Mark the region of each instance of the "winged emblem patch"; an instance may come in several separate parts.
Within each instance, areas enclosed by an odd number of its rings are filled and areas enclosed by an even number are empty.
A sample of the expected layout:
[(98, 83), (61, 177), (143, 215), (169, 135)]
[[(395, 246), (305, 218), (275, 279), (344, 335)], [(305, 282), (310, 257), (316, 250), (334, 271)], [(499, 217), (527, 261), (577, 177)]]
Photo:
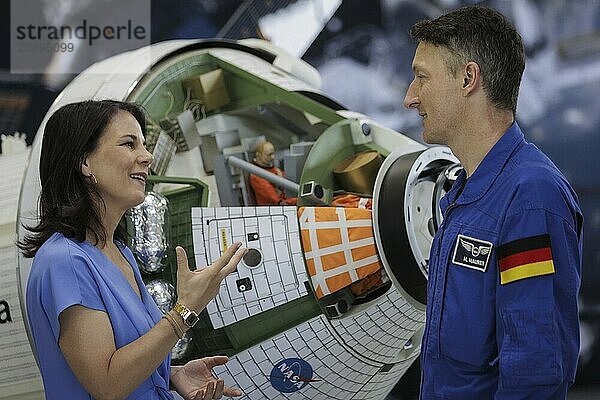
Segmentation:
[(456, 241), (452, 262), (455, 264), (485, 272), (493, 246), (491, 242), (459, 234)]
[(487, 255), (489, 252), (491, 248), (487, 245), (477, 246), (470, 242), (462, 238), (460, 238), (461, 245), (468, 251), (471, 252), (472, 257), (477, 257), (481, 254), (482, 255)]

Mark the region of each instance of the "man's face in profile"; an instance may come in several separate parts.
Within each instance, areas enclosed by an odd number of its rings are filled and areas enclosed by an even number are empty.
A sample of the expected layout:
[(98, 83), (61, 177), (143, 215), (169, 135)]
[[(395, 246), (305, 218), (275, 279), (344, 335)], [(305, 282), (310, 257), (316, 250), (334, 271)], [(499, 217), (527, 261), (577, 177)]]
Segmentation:
[(275, 153), (274, 146), (270, 142), (266, 142), (263, 146), (259, 147), (255, 155), (255, 160), (257, 164), (263, 167), (272, 167), (274, 162)]

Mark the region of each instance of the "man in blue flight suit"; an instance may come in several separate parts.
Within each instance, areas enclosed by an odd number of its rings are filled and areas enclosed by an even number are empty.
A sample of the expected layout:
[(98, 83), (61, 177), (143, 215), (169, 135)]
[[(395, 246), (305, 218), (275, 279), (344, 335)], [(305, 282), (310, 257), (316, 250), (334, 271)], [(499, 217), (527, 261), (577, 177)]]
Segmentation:
[(525, 62), (522, 40), (512, 25), (499, 12), (483, 7), (465, 7), (431, 20), (419, 22), (410, 31), (418, 44), (412, 65), (415, 77), (407, 90), (404, 106), (418, 110), (424, 127), (423, 138), (427, 143), (448, 145), (465, 169), (440, 204), (444, 219), (433, 241), (429, 263), (427, 318), (422, 345), (421, 399), (564, 399), (575, 376), (579, 346), (579, 336), (577, 300), (581, 277), (582, 227), (583, 218), (575, 192), (555, 165), (535, 146), (526, 142), (515, 118), (519, 86)]

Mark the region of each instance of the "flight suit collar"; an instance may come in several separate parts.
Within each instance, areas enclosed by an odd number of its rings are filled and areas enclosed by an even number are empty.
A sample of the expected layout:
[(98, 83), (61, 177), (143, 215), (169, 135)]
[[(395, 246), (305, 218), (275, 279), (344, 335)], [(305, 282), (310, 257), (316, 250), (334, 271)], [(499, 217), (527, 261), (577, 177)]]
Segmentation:
[(443, 214), (450, 204), (467, 204), (479, 200), (489, 189), (506, 164), (511, 155), (518, 146), (524, 142), (524, 136), (516, 121), (511, 126), (486, 155), (471, 177), (467, 179), (465, 170), (461, 172), (450, 190), (440, 201), (440, 206)]

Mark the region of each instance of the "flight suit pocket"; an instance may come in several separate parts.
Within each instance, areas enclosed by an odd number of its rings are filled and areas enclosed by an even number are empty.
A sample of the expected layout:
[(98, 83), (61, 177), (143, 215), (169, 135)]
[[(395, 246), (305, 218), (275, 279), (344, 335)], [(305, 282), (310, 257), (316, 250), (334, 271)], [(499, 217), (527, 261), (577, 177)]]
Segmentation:
[(486, 369), (497, 354), (495, 336), (495, 259), (495, 244), (497, 236), (493, 232), (461, 224), (449, 238), (445, 248), (449, 249), (445, 284), (443, 290), (443, 301), (440, 328), (440, 352), (443, 357), (456, 361), (476, 370)]

